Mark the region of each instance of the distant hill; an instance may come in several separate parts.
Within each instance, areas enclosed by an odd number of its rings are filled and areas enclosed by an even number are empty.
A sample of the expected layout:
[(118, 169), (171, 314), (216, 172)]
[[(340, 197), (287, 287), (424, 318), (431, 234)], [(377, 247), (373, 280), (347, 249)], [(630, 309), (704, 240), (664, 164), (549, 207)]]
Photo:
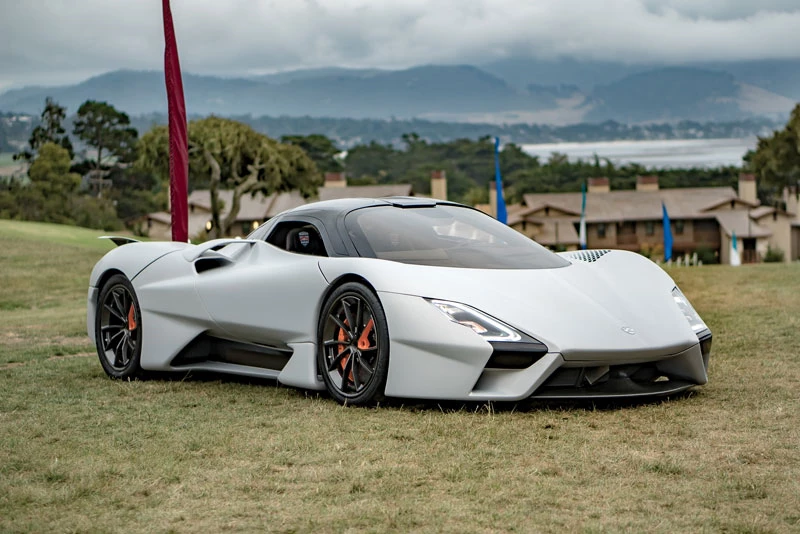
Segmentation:
[(749, 115), (763, 115), (772, 116), (784, 114), (792, 107), (793, 101), (788, 98), (738, 82), (733, 75), (726, 72), (684, 67), (670, 67), (632, 74), (616, 82), (596, 87), (592, 93), (591, 109), (584, 118), (589, 121), (615, 120), (628, 123), (655, 122), (668, 122), (688, 118), (699, 121), (730, 121)]
[[(483, 70), (505, 80), (514, 87), (523, 88), (530, 84), (549, 85), (569, 84), (578, 86), (583, 92), (590, 93), (597, 86), (607, 85), (635, 74), (670, 67), (664, 64), (643, 64), (633, 65), (619, 62), (599, 61), (584, 61), (567, 58), (547, 60), (514, 57), (506, 59), (497, 60), (477, 65)], [(724, 72), (732, 75), (740, 83), (749, 84), (791, 99), (800, 100), (800, 59), (777, 59), (722, 62), (707, 62), (685, 65), (684, 67)]]
[(280, 84), (298, 80), (303, 80), (341, 76), (361, 78), (370, 77), (387, 71), (383, 69), (353, 69), (341, 67), (327, 67), (329, 68), (303, 69), (292, 70), (269, 74), (251, 77), (251, 79), (276, 84)]
[(707, 68), (724, 71), (733, 75), (739, 82), (755, 86), (765, 90), (791, 99), (795, 101), (800, 101), (800, 59), (793, 60), (771, 60), (749, 61), (730, 63), (711, 63), (699, 66)]
[[(555, 105), (551, 95), (536, 96), (515, 90), (503, 80), (471, 66), (423, 66), (399, 71), (383, 71), (331, 74), (324, 71), (311, 75), (268, 76), (256, 78), (221, 78), (188, 74), (183, 77), (187, 108), (196, 114), (253, 115), (302, 115), (363, 118), (415, 117), (432, 112), (452, 113), (501, 111), (505, 109), (535, 109)], [(50, 88), (30, 87), (8, 91), (0, 96), (0, 111), (38, 113), (46, 96), (50, 96), (73, 112), (86, 99), (105, 100), (132, 115), (166, 111), (166, 101), (162, 73), (124, 70), (96, 76), (76, 85)]]
[(592, 93), (593, 105), (586, 119), (599, 121), (613, 118), (622, 122), (667, 121), (687, 117), (703, 120), (717, 119), (730, 120), (742, 115), (738, 104), (739, 88), (732, 74), (691, 68), (665, 68), (652, 71), (631, 74), (616, 82), (596, 87)]
[[(478, 67), (466, 65), (425, 65), (402, 70), (328, 68), (298, 70), (260, 76), (229, 78), (184, 74), (187, 109), (195, 115), (254, 116), (300, 116), (363, 119), (424, 119), (440, 121), (502, 124), (535, 123), (560, 125), (609, 120), (633, 123), (682, 120), (727, 121), (761, 117), (784, 120), (800, 92), (800, 61), (747, 62), (688, 67), (643, 67), (610, 62), (548, 61), (510, 59)], [(52, 97), (72, 113), (87, 99), (104, 100), (134, 116), (167, 111), (163, 76), (161, 72), (121, 70), (97, 76), (74, 85), (57, 87), (27, 87), (0, 93), (0, 111), (39, 114), (46, 96)]]
[(528, 58), (516, 58), (512, 57), (479, 65), (480, 68), (493, 75), (505, 80), (514, 87), (523, 88), (532, 84), (537, 85), (552, 86), (564, 84), (578, 86), (584, 93), (590, 93), (595, 86), (608, 84), (635, 73), (652, 69), (654, 67), (642, 66), (633, 66), (622, 63), (602, 61), (583, 61), (572, 59), (566, 59), (543, 60)]

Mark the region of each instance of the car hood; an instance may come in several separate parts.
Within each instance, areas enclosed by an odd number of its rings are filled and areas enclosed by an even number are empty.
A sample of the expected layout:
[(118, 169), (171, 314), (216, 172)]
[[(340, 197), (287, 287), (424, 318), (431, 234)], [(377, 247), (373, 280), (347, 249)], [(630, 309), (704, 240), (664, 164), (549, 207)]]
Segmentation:
[(585, 361), (614, 359), (620, 361), (640, 361), (680, 352), (698, 343), (697, 338), (672, 298), (673, 281), (662, 269), (640, 255), (622, 251), (612, 251), (593, 261), (575, 261), (563, 268), (522, 270), (466, 269), (412, 265), (373, 259), (351, 259), (347, 262), (321, 261), (320, 268), (329, 281), (349, 273), (363, 275), (378, 292), (391, 292), (452, 301), (466, 304), (492, 316), (545, 343), (551, 352), (560, 352), (566, 360)]

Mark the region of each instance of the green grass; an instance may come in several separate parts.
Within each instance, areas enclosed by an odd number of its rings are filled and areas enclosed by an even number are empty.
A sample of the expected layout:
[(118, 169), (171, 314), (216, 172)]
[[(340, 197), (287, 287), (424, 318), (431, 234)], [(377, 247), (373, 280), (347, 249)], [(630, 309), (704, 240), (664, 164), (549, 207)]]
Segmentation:
[(99, 233), (63, 227), (0, 221), (0, 458), (0, 531), (153, 531), (157, 532), (274, 531), (288, 532), (395, 531), (465, 532), (530, 531), (640, 531), (787, 532), (800, 530), (800, 355), (800, 265), (773, 265), (671, 269), (671, 273), (713, 329), (715, 337), (709, 384), (692, 394), (661, 402), (616, 405), (390, 403), (377, 409), (341, 408), (329, 399), (264, 382), (213, 376), (115, 383), (104, 376), (85, 332), (85, 287), (92, 264), (111, 246), (92, 239)]

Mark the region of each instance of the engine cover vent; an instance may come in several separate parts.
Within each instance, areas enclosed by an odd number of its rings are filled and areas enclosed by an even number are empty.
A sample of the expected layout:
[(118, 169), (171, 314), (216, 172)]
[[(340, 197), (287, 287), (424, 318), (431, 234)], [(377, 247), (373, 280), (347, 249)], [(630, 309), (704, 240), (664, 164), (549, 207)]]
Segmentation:
[(571, 252), (565, 255), (567, 258), (587, 262), (594, 262), (604, 255), (611, 251), (608, 249), (597, 249), (595, 250), (583, 250), (579, 251)]

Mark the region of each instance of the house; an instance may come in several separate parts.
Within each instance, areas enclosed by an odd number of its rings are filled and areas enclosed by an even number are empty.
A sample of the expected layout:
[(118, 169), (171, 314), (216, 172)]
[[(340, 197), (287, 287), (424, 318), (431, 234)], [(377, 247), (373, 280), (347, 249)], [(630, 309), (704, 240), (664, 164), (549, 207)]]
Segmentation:
[[(796, 190), (784, 192), (784, 209), (760, 206), (756, 194), (756, 182), (753, 174), (740, 174), (738, 192), (730, 187), (711, 187), (660, 189), (656, 176), (639, 176), (635, 190), (611, 191), (608, 178), (589, 179), (586, 200), (587, 247), (624, 249), (651, 254), (654, 258), (663, 255), (663, 205), (669, 214), (674, 256), (699, 252), (711, 254), (722, 263), (728, 263), (732, 236), (736, 235), (744, 262), (761, 261), (769, 248), (777, 248), (784, 252), (784, 261), (791, 261), (800, 257), (800, 221), (797, 208), (798, 199)], [(509, 206), (508, 225), (551, 248), (570, 249), (577, 245), (577, 230), (581, 215), (582, 193), (548, 193), (544, 194), (526, 194), (521, 205)]]
[(318, 193), (320, 201), (348, 198), (377, 198), (395, 196), (413, 196), (412, 186), (409, 184), (398, 184), (364, 185), (358, 186), (348, 185), (346, 179), (346, 173), (325, 173), (325, 185), (319, 189)]
[[(240, 199), (240, 208), (231, 232), (235, 236), (246, 236), (264, 222), (284, 211), (304, 204), (306, 200), (296, 191), (289, 191), (266, 196), (262, 194), (251, 195), (247, 194)], [(210, 190), (195, 190), (189, 195), (188, 202), (189, 215), (188, 226), (188, 235), (193, 238), (211, 229), (212, 213), (210, 195)], [(149, 237), (156, 239), (171, 240), (171, 215), (167, 212), (155, 212), (147, 215), (145, 219)], [(219, 217), (225, 218), (232, 203), (233, 194), (232, 190), (220, 190), (218, 194), (223, 206)]]
[[(282, 212), (302, 205), (308, 202), (296, 190), (268, 195), (259, 194), (242, 196), (240, 200), (240, 208), (231, 231), (232, 236), (246, 236), (263, 223)], [(411, 184), (399, 184), (348, 186), (345, 173), (326, 173), (324, 186), (318, 189), (319, 198), (313, 200), (329, 200), (345, 198), (375, 198), (393, 196), (410, 196), (414, 195)], [(191, 239), (199, 236), (212, 228), (212, 212), (209, 190), (195, 190), (188, 197), (189, 218), (188, 225), (188, 233)], [(144, 222), (148, 236), (154, 239), (171, 240), (171, 215), (167, 212), (156, 212), (145, 215)], [(232, 190), (219, 190), (218, 196), (223, 205), (220, 217), (225, 218), (232, 203), (233, 194)], [(446, 183), (444, 189), (446, 195)]]

